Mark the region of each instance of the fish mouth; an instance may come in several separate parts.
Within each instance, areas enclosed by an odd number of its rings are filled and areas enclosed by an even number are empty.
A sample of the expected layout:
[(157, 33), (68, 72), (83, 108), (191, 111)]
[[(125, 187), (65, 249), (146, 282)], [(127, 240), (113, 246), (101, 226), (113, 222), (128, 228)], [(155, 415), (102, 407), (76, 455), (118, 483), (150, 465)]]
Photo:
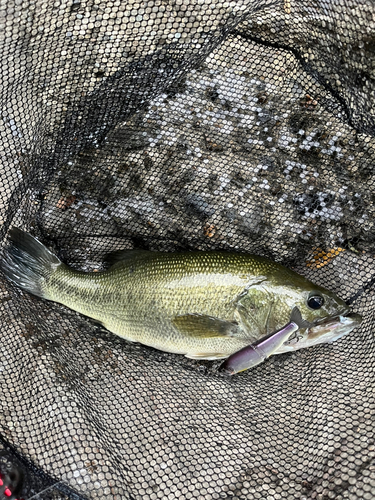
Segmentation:
[(343, 336), (351, 331), (361, 323), (362, 318), (359, 314), (351, 312), (347, 309), (343, 309), (343, 310), (334, 315), (327, 318), (323, 318), (320, 320), (313, 323), (312, 327), (309, 328), (307, 332), (307, 337), (311, 342), (315, 339), (319, 340), (319, 343), (324, 342), (332, 342)]
[(350, 333), (353, 329), (360, 325), (362, 319), (361, 315), (351, 312), (347, 307), (333, 315), (319, 320), (313, 323), (311, 327), (300, 333), (298, 332), (294, 335), (277, 350), (274, 354), (293, 351), (312, 346), (325, 343), (331, 343)]
[(349, 307), (344, 307), (344, 308), (340, 310), (336, 313), (334, 315), (314, 320), (312, 324), (312, 328), (316, 327), (317, 326), (331, 322), (334, 320), (338, 320), (341, 317), (349, 317), (349, 316), (354, 313), (351, 312)]

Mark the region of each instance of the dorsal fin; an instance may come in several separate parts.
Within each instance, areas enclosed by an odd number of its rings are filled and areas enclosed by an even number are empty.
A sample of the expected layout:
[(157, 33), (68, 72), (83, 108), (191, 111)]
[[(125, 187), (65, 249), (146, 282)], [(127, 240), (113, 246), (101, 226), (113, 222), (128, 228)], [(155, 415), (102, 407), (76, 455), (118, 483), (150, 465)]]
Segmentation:
[(123, 250), (119, 250), (111, 253), (106, 256), (105, 261), (108, 265), (112, 266), (124, 261), (133, 260), (137, 259), (137, 258), (149, 256), (149, 255), (159, 253), (146, 250), (138, 249), (125, 249)]

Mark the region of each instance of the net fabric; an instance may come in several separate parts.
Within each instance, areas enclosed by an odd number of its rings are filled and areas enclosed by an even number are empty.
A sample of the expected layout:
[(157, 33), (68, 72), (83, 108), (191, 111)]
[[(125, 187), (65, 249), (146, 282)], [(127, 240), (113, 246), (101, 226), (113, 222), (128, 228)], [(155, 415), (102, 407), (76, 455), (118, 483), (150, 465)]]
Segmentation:
[[(373, 46), (374, 6), (369, 2), (213, 2), (190, 1), (156, 2), (37, 2), (8, 2), (1, 13), (1, 119), (0, 124), (2, 165), (1, 208), (3, 240), (10, 225), (21, 226), (40, 238), (66, 262), (80, 270), (102, 269), (106, 253), (125, 247), (167, 251), (227, 249), (261, 254), (286, 264), (352, 302), (354, 310), (364, 314), (362, 327), (336, 343), (275, 357), (253, 370), (228, 380), (217, 374), (217, 363), (191, 360), (124, 342), (74, 312), (56, 304), (41, 301), (1, 281), (2, 340), (0, 371), (2, 417), (0, 433), (6, 442), (53, 483), (58, 481), (70, 488), (62, 494), (94, 498), (223, 498), (370, 499), (374, 497), (373, 356), (373, 171)], [(25, 500), (36, 492), (25, 482)]]
[(6, 498), (10, 500), (29, 498), (28, 500), (42, 499), (65, 500), (71, 499), (78, 500), (82, 497), (69, 488), (63, 481), (53, 481), (48, 475), (37, 469), (30, 462), (28, 463), (13, 450), (1, 438), (0, 455), (0, 492), (1, 498)]

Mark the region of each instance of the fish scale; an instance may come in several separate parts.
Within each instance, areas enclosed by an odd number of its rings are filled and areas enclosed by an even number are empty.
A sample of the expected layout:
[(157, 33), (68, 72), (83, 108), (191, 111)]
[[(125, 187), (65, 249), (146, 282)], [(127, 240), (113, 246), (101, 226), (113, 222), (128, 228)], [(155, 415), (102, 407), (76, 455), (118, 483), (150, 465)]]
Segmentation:
[[(39, 296), (62, 304), (100, 322), (110, 331), (132, 342), (139, 342), (164, 351), (183, 354), (189, 357), (212, 359), (224, 358), (286, 324), (293, 307), (297, 306), (306, 321), (311, 322), (331, 317), (348, 309), (344, 302), (333, 293), (312, 283), (293, 271), (265, 258), (246, 254), (219, 251), (168, 253), (131, 250), (115, 253), (113, 265), (107, 271), (87, 273), (74, 270), (65, 265), (41, 243), (30, 235), (14, 227), (10, 232), (10, 244), (5, 252), (1, 267), (8, 278), (26, 290)], [(320, 295), (324, 304), (319, 310), (314, 310), (307, 304), (311, 293)], [(305, 331), (306, 342), (293, 347), (309, 346), (309, 336), (315, 337), (313, 343), (320, 339), (318, 332), (314, 329)]]

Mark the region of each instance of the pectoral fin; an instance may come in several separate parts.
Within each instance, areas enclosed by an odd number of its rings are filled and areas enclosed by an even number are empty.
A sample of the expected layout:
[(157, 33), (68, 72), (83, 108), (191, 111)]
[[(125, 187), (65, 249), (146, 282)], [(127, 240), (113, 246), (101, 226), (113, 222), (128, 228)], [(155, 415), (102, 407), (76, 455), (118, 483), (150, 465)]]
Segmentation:
[(175, 316), (172, 321), (173, 325), (178, 329), (180, 333), (188, 337), (205, 338), (232, 337), (239, 337), (241, 334), (241, 330), (237, 324), (217, 318), (205, 315), (197, 314), (187, 314), (185, 315)]

